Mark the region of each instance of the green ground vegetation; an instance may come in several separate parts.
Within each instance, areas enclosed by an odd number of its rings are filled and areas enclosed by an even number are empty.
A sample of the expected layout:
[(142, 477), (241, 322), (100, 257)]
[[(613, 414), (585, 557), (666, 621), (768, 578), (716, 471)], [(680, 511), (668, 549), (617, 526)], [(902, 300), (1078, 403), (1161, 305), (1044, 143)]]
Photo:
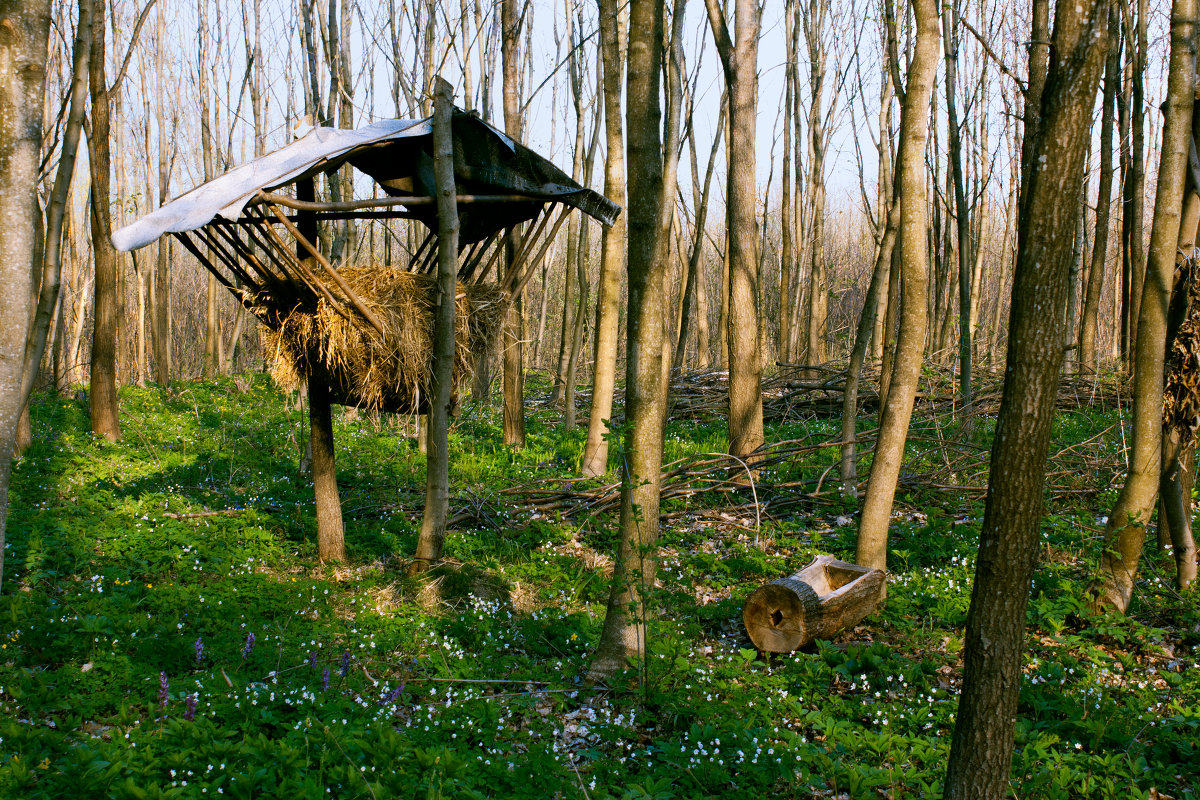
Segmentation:
[[(887, 609), (809, 652), (766, 658), (752, 650), (740, 625), (741, 602), (760, 583), (800, 568), (821, 551), (853, 559), (856, 501), (838, 498), (831, 474), (819, 496), (776, 498), (764, 487), (762, 529), (741, 512), (719, 516), (729, 494), (671, 500), (662, 538), (648, 659), (603, 690), (582, 683), (602, 621), (616, 520), (582, 510), (534, 511), (505, 490), (573, 478), (583, 448), (583, 432), (558, 430), (558, 414), (533, 402), (526, 450), (503, 447), (497, 413), (469, 406), (451, 432), (454, 527), (446, 542), (449, 562), (421, 579), (404, 577), (420, 520), (424, 465), (406, 419), (339, 416), (335, 427), (350, 563), (323, 567), (316, 559), (312, 493), (300, 470), (307, 422), (293, 400), (259, 377), (121, 391), (124, 441), (113, 445), (90, 435), (85, 407), (75, 398), (35, 397), (34, 442), (14, 472), (0, 624), (0, 797), (484, 798), (939, 797), (961, 679), (962, 630), (970, 595), (990, 427), (977, 422), (965, 443), (951, 415), (918, 412), (892, 536)], [(1123, 470), (1121, 411), (1082, 409), (1059, 414), (1054, 447), (1079, 460), (1054, 480), (1032, 594), (1013, 774), (1015, 797), (1198, 797), (1200, 604), (1171, 590), (1166, 557), (1152, 556), (1131, 617), (1087, 618), (1079, 599), (1098, 557), (1101, 522)], [(666, 460), (725, 449), (723, 424), (693, 420), (669, 425)], [(820, 479), (838, 457), (831, 447), (773, 468), (763, 483)], [(837, 419), (812, 418), (769, 427), (771, 441), (836, 438)], [(920, 477), (935, 472), (959, 484), (934, 486)]]

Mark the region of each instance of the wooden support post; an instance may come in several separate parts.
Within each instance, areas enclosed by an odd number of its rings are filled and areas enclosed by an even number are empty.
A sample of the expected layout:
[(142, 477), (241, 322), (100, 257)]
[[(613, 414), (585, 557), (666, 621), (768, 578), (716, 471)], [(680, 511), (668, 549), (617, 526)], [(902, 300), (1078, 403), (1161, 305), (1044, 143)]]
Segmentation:
[(459, 228), (455, 182), (452, 131), (452, 87), (445, 79), (437, 78), (435, 90), (433, 124), (433, 145), (438, 217), (437, 268), (437, 302), (434, 319), (432, 376), (429, 403), (427, 451), (427, 476), (424, 515), (411, 572), (421, 572), (440, 559), (447, 526), (449, 491), (448, 427), (451, 402), (455, 345), (455, 313)]
[(318, 555), (322, 561), (345, 562), (344, 529), (339, 492), (337, 484), (329, 389), (320, 379), (310, 375), (307, 382), (308, 386), (312, 459), (312, 473), (317, 523)]
[(744, 607), (743, 620), (750, 639), (759, 650), (769, 652), (790, 652), (819, 639), (831, 639), (838, 631), (855, 624), (879, 608), (884, 600), (885, 575), (883, 571), (841, 561), (830, 555), (821, 555), (802, 570), (764, 585), (751, 594)]
[[(307, 379), (310, 421), (310, 440), (312, 455), (312, 473), (317, 524), (318, 554), (322, 561), (345, 561), (343, 518), (336, 478), (336, 470), (329, 390), (319, 377), (309, 374)], [(316, 223), (308, 213), (300, 212), (298, 228), (309, 241), (317, 241)], [(297, 182), (298, 199), (312, 201), (315, 195), (313, 181), (309, 179)], [(298, 247), (297, 257), (302, 261), (312, 256)]]

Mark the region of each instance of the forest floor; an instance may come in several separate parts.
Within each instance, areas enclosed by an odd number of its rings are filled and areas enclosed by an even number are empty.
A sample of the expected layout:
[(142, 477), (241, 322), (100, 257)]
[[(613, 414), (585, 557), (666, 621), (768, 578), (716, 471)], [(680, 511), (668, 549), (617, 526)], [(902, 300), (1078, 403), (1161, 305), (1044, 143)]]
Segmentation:
[[(404, 574), (420, 522), (425, 467), (406, 419), (339, 414), (335, 424), (349, 563), (338, 567), (317, 563), (311, 487), (301, 474), (306, 415), (263, 376), (121, 391), (123, 441), (114, 445), (90, 435), (84, 404), (70, 397), (35, 397), (34, 443), (14, 469), (0, 612), (0, 797), (575, 798), (821, 797), (838, 798), (940, 797), (961, 677), (962, 630), (970, 596), (992, 420), (979, 416), (969, 434), (941, 404), (919, 406), (890, 539), (887, 608), (811, 651), (767, 658), (752, 649), (741, 625), (741, 603), (762, 582), (799, 570), (818, 552), (853, 560), (857, 501), (840, 496), (835, 475), (837, 417), (804, 412), (768, 425), (768, 441), (791, 443), (750, 490), (723, 485), (707, 457), (726, 448), (724, 423), (717, 418), (674, 420), (668, 426), (665, 461), (683, 460), (666, 503), (648, 658), (606, 689), (582, 683), (602, 621), (617, 527), (604, 482), (575, 480), (585, 429), (563, 431), (536, 386), (530, 398), (526, 449), (503, 447), (497, 412), (468, 406), (451, 431), (452, 530), (446, 541), (447, 564), (418, 579)], [(1146, 564), (1130, 617), (1088, 617), (1080, 600), (1100, 553), (1100, 532), (1124, 470), (1126, 408), (1064, 410), (1057, 415), (1038, 568), (1034, 578), (1013, 772), (1015, 798), (1200, 797), (1200, 603), (1171, 589), (1166, 555), (1154, 553)]]

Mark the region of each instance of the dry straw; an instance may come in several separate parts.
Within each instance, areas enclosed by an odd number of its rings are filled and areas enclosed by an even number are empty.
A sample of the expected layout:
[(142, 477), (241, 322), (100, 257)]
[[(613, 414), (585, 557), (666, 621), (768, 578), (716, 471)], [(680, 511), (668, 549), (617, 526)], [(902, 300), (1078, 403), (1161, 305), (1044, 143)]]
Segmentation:
[[(352, 309), (343, 312), (321, 297), (313, 306), (279, 310), (280, 323), (277, 329), (264, 328), (264, 351), (271, 364), (271, 374), (280, 386), (293, 390), (301, 388), (307, 373), (328, 384), (334, 403), (407, 414), (426, 410), (425, 398), (432, 365), (432, 330), (437, 288), (433, 276), (416, 275), (398, 268), (369, 266), (341, 268), (339, 274), (383, 324), (382, 334)], [(456, 384), (472, 375), (478, 357), (489, 349), (502, 322), (507, 300), (505, 292), (492, 285), (459, 285), (456, 298), (456, 345), (454, 369)], [(253, 301), (265, 305), (275, 305), (262, 294)]]

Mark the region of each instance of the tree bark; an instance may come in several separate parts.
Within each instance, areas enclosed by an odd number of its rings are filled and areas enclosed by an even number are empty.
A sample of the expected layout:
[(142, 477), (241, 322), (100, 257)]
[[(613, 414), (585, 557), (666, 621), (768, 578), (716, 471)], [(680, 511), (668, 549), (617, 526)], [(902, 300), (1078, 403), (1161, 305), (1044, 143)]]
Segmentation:
[(110, 96), (105, 71), (106, 6), (102, 3), (96, 3), (93, 15), (93, 39), (89, 73), (92, 113), (90, 143), (91, 191), (91, 226), (95, 267), (94, 298), (94, 317), (91, 354), (90, 416), (93, 431), (112, 442), (121, 438), (116, 380), (117, 274), (118, 266), (117, 255), (111, 243), (110, 189), (111, 173), (110, 138)]
[(722, 62), (728, 93), (730, 142), (728, 151), (727, 227), (730, 243), (728, 321), (725, 331), (729, 354), (729, 453), (740, 459), (747, 460), (764, 442), (761, 384), (762, 366), (758, 304), (758, 266), (756, 225), (755, 122), (757, 99), (757, 58), (759, 27), (759, 9), (755, 0), (736, 0), (735, 38), (731, 39), (725, 17), (716, 0), (705, 0), (710, 24)]
[(455, 315), (459, 228), (454, 169), (454, 153), (451, 120), (453, 111), (452, 89), (449, 83), (439, 77), (434, 98), (434, 166), (437, 194), (438, 232), (437, 305), (435, 309), (433, 340), (433, 356), (428, 433), (426, 491), (424, 514), (412, 569), (419, 572), (440, 560), (447, 525), (449, 494), (449, 459), (448, 438), (449, 418), (452, 401), (453, 366), (455, 351)]
[[(657, 539), (665, 395), (662, 384), (664, 315), (666, 303), (663, 279), (667, 242), (661, 235), (665, 221), (662, 201), (663, 155), (659, 134), (661, 120), (659, 78), (663, 56), (664, 0), (630, 0), (626, 129), (628, 137), (629, 193), (628, 297), (626, 415), (628, 425), (622, 469), (621, 535), (603, 629), (589, 673), (589, 680), (604, 681), (646, 653), (647, 591), (654, 585), (656, 566), (653, 549)], [(682, 2), (675, 11), (682, 13)]]
[(810, 64), (810, 105), (808, 117), (810, 138), (809, 195), (811, 199), (809, 245), (810, 264), (808, 304), (806, 316), (808, 351), (805, 355), (807, 364), (822, 365), (828, 359), (826, 344), (828, 308), (828, 291), (825, 260), (824, 231), (826, 200), (824, 169), (824, 156), (826, 140), (825, 121), (822, 105), (826, 71), (827, 54), (824, 38), (829, 9), (828, 0), (810, 0), (808, 12), (803, 19)]
[[(8, 495), (17, 423), (22, 411), (21, 386), (31, 306), (32, 280), (41, 228), (37, 191), (43, 120), (43, 95), (45, 87), (51, 5), (47, 0), (0, 0), (0, 216), (4, 221), (4, 234), (0, 239), (0, 276), (5, 290), (0, 293), (0, 314), (7, 323), (0, 327), (0, 563), (4, 553)], [(3, 563), (0, 564), (0, 587), (3, 579)]]
[(1008, 794), (1030, 578), (1037, 554), (1046, 458), (1062, 359), (1063, 299), (1072, 252), (1072, 238), (1061, 234), (1071, 228), (1077, 210), (1062, 199), (1077, 197), (1106, 42), (1107, 0), (1057, 4), (1051, 59), (1038, 110), (1040, 122), (1034, 140), (1023, 152), (1028, 183), (1023, 184), (1004, 391), (991, 457), (991, 475), (965, 639), (965, 682), (954, 732), (945, 788), (946, 800), (998, 800)]
[[(858, 411), (858, 390), (869, 343), (875, 330), (880, 298), (887, 280), (901, 220), (901, 200), (902, 186), (897, 172), (893, 178), (892, 197), (888, 206), (885, 226), (857, 327), (846, 375), (846, 381), (843, 393), (841, 462), (840, 473), (843, 494), (857, 498), (857, 466), (856, 427)], [(881, 147), (888, 147), (881, 137)], [(898, 150), (897, 161), (902, 156)]]
[(1096, 368), (1096, 338), (1100, 298), (1107, 266), (1107, 250), (1111, 213), (1113, 175), (1114, 171), (1112, 154), (1114, 128), (1115, 98), (1120, 80), (1120, 52), (1116, 2), (1110, 2), (1108, 25), (1112, 42), (1106, 60), (1101, 114), (1100, 159), (1094, 240), (1089, 275), (1080, 321), (1078, 363), (1081, 374), (1093, 374)]
[[(611, 417), (616, 368), (620, 286), (628, 213), (622, 213), (611, 227), (604, 229), (601, 235), (601, 259), (596, 313), (592, 405), (581, 471), (584, 476), (600, 476), (607, 471), (609, 444), (609, 422)], [(620, 206), (625, 204), (625, 187), (624, 143), (622, 129), (621, 90), (623, 61), (619, 36), (618, 0), (599, 0), (601, 57), (604, 73), (604, 106), (606, 149), (605, 172), (605, 195)]]
[(58, 167), (47, 204), (46, 225), (40, 272), (41, 283), (31, 329), (26, 341), (22, 377), (19, 393), (20, 408), (25, 412), (46, 348), (51, 326), (60, 301), (62, 237), (70, 188), (84, 120), (92, 36), (92, 0), (81, 0), (78, 4), (78, 21), (73, 49), (69, 109), (63, 134)]
[[(523, 400), (524, 380), (523, 303), (519, 293), (511, 302), (506, 314), (502, 333), (504, 402), (503, 423), (503, 440), (506, 445), (524, 448), (526, 435)], [(517, 0), (501, 0), (502, 28), (503, 96), (505, 133), (519, 141), (523, 138), (519, 99), (520, 86), (519, 45), (522, 21)], [(508, 241), (507, 264), (511, 264), (516, 252), (516, 231)]]
[(1094, 587), (1096, 605), (1125, 612), (1131, 600), (1146, 530), (1157, 496), (1161, 467), (1163, 377), (1168, 305), (1173, 282), (1188, 154), (1191, 139), (1197, 0), (1174, 0), (1171, 21), (1171, 45), (1165, 118), (1147, 271), (1142, 291), (1135, 344), (1132, 448), (1126, 481), (1106, 525), (1098, 582)]
[[(345, 561), (344, 527), (336, 474), (335, 451), (329, 390), (318, 378), (308, 374), (306, 382), (309, 400), (311, 467), (313, 481), (319, 557), (322, 561)], [(310, 243), (317, 240), (317, 223), (310, 212), (298, 212), (297, 228)], [(314, 201), (316, 192), (313, 178), (296, 183), (297, 200)], [(312, 262), (312, 257), (307, 250), (297, 246), (297, 257)]]
[(900, 320), (891, 380), (881, 413), (880, 428), (859, 526), (856, 559), (860, 565), (886, 570), (888, 528), (919, 376), (926, 333), (926, 300), (928, 289), (928, 264), (925, 239), (927, 220), (925, 153), (930, 126), (929, 108), (937, 66), (940, 36), (937, 4), (932, 0), (911, 0), (917, 38), (904, 92), (897, 166), (900, 200), (899, 258), (901, 267)]
[(972, 400), (972, 272), (975, 244), (972, 238), (964, 180), (961, 137), (959, 130), (956, 93), (959, 46), (959, 0), (955, 0), (943, 7), (943, 28), (945, 32), (945, 89), (947, 109), (948, 148), (956, 214), (955, 220), (958, 239), (959, 337), (959, 401), (964, 411), (970, 408)]

